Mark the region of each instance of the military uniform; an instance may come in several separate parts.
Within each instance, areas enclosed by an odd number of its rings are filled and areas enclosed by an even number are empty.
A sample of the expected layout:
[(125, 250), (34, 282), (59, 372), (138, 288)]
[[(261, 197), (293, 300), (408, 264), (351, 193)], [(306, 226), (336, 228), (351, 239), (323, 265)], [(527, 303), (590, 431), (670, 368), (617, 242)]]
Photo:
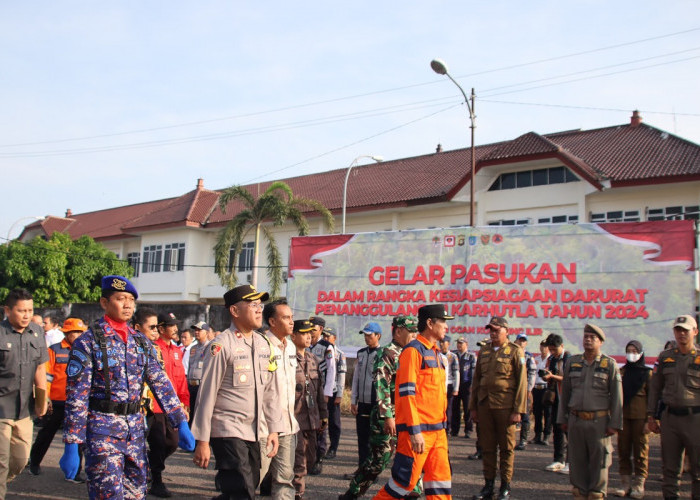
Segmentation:
[(583, 498), (604, 498), (607, 494), (608, 472), (612, 460), (613, 450), (611, 437), (606, 435), (606, 428), (622, 430), (622, 390), (620, 373), (615, 360), (608, 356), (600, 354), (590, 363), (585, 360), (584, 355), (580, 354), (571, 356), (564, 369), (557, 419), (558, 424), (568, 424), (569, 457), (570, 467), (570, 481), (574, 489), (574, 495)]
[(196, 404), (199, 387), (202, 376), (204, 364), (204, 358), (209, 342), (202, 344), (197, 343), (191, 347), (190, 352), (189, 364), (187, 372), (187, 379), (188, 389), (190, 396), (190, 424), (192, 423), (196, 408)]
[(654, 367), (650, 387), (647, 410), (647, 415), (652, 416), (656, 413), (659, 401), (663, 401), (665, 408), (661, 415), (661, 438), (663, 469), (663, 480), (662, 491), (665, 499), (679, 499), (679, 487), (682, 469), (683, 451), (685, 450), (691, 468), (690, 473), (692, 480), (691, 492), (693, 499), (700, 499), (700, 348), (694, 344), (689, 353), (683, 355), (678, 348), (664, 351), (660, 354)]
[[(396, 378), (395, 400), (396, 404), (396, 427), (398, 434), (396, 454), (392, 468), (392, 477), (374, 498), (384, 500), (404, 497), (414, 489), (423, 471), (426, 499), (451, 499), (451, 472), (449, 467), (445, 412), (447, 407), (445, 366), (435, 345), (419, 334), (416, 340), (411, 341), (401, 352)], [(419, 454), (412, 449), (410, 435), (422, 434), (424, 441), (424, 452)]]
[(181, 422), (186, 422), (186, 416), (167, 376), (159, 364), (150, 343), (143, 334), (129, 327), (125, 343), (107, 319), (103, 318), (74, 342), (67, 370), (67, 391), (64, 443), (85, 443), (85, 468), (88, 480), (88, 491), (90, 498), (145, 498), (147, 468), (144, 417), (140, 410), (140, 401), (144, 383), (149, 385), (157, 401), (167, 414), (172, 427), (178, 428)]
[(271, 351), (268, 342), (262, 334), (255, 332), (246, 337), (232, 325), (208, 344), (203, 362), (204, 366), (197, 403), (198, 407), (193, 422), (192, 432), (196, 440), (209, 443), (216, 459), (217, 477), (223, 493), (235, 498), (254, 498), (255, 491), (260, 481), (260, 449), (258, 443), (259, 437), (264, 433), (262, 418), (267, 422), (267, 433), (279, 433), (282, 429), (282, 415), (278, 402), (279, 396), (275, 378), (276, 367), (271, 366)]
[[(370, 454), (357, 470), (347, 492), (345, 497), (359, 498), (368, 490), (388, 464), (396, 448), (397, 438), (384, 432), (385, 418), (395, 418), (394, 396), (395, 392), (395, 381), (399, 358), (402, 348), (397, 342), (392, 340), (390, 344), (384, 347), (376, 357), (373, 368), (373, 377), (376, 394), (376, 403), (372, 409), (370, 419), (371, 424), (370, 433)], [(420, 482), (413, 491), (420, 494), (421, 490)]]
[(321, 426), (321, 421), (327, 418), (327, 407), (324, 401), (323, 381), (316, 357), (306, 350), (303, 356), (297, 352), (295, 404), (295, 415), (300, 429), (297, 435), (297, 442), (294, 467), (294, 483), (298, 497), (303, 497), (305, 490), (305, 477), (310, 467), (316, 460), (317, 433)]
[(500, 470), (502, 486), (511, 482), (513, 471), (516, 425), (510, 421), (511, 414), (521, 414), (526, 411), (527, 397), (527, 378), (525, 368), (525, 356), (523, 350), (517, 345), (511, 342), (507, 342), (496, 350), (490, 343), (483, 346), (478, 356), (473, 378), (469, 409), (478, 412), (479, 442), (483, 456), (483, 472), (486, 482), (495, 480), (497, 467), (496, 449), (500, 451)]

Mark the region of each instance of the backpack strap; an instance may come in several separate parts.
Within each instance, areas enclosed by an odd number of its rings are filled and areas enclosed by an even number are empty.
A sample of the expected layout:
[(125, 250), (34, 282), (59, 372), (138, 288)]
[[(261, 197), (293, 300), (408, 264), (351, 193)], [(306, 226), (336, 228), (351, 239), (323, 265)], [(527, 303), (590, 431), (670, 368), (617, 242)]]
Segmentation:
[(99, 321), (95, 321), (92, 331), (93, 331), (93, 335), (99, 346), (102, 353), (103, 365), (103, 375), (105, 387), (105, 401), (111, 401), (111, 389), (109, 371), (109, 360), (107, 350), (107, 345), (104, 331)]

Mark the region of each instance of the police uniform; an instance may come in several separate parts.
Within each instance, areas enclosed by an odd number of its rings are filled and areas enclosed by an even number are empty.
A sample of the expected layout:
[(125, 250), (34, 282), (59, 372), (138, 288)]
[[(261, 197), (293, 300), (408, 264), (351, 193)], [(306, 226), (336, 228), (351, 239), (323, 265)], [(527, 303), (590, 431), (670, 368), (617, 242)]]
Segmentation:
[[(512, 414), (521, 414), (526, 411), (527, 395), (527, 378), (525, 370), (525, 354), (519, 346), (511, 342), (506, 342), (497, 349), (490, 343), (484, 344), (478, 356), (474, 373), (469, 407), (471, 411), (476, 411), (478, 416), (478, 437), (483, 457), (483, 474), (487, 484), (492, 484), (496, 477), (497, 465), (496, 451), (498, 447), (500, 458), (501, 490), (505, 491), (512, 479), (513, 471), (516, 425), (510, 420)], [(499, 327), (508, 326), (503, 318), (493, 318), (489, 325), (495, 325)]]
[[(691, 493), (694, 500), (700, 498), (700, 348), (694, 343), (686, 355), (676, 348), (663, 351), (659, 356), (653, 370), (649, 394), (647, 412), (648, 418), (653, 419), (660, 401), (666, 406), (661, 415), (661, 438), (663, 469), (663, 478), (662, 491), (665, 499), (679, 498), (679, 487), (682, 469), (683, 451), (685, 450), (691, 468), (690, 473), (692, 480)], [(697, 329), (697, 324), (692, 316), (682, 316), (677, 318), (674, 327), (678, 326), (688, 330)]]
[[(396, 412), (397, 447), (390, 479), (374, 498), (382, 500), (401, 498), (412, 492), (423, 471), (424, 491), (427, 500), (451, 499), (451, 472), (449, 463), (445, 413), (447, 405), (445, 367), (441, 359), (439, 348), (420, 333), (417, 338), (406, 345), (400, 355), (397, 373), (395, 394)], [(431, 318), (452, 319), (441, 305), (427, 305), (419, 309), (419, 318)], [(410, 437), (420, 433), (424, 441), (424, 453), (416, 453), (412, 447)]]
[[(564, 368), (563, 379), (557, 418), (557, 424), (568, 424), (568, 430), (570, 473), (570, 481), (574, 489), (574, 498), (605, 498), (607, 494), (608, 472), (612, 460), (613, 450), (611, 436), (606, 436), (607, 428), (622, 430), (622, 386), (619, 370), (614, 359), (601, 353), (591, 362), (587, 362), (583, 354), (572, 355)], [(586, 325), (583, 331), (596, 334), (603, 342), (606, 336), (598, 326)]]
[[(317, 435), (322, 426), (322, 421), (328, 417), (324, 396), (322, 375), (315, 356), (306, 350), (303, 354), (297, 353), (296, 381), (295, 394), (295, 415), (300, 429), (297, 435), (297, 442), (294, 466), (294, 483), (298, 498), (302, 498), (305, 491), (305, 477), (309, 469), (316, 459), (317, 453)], [(305, 333), (311, 330), (304, 330), (297, 326), (300, 322), (298, 319), (295, 323), (295, 330)], [(300, 320), (305, 324), (309, 321)]]
[(347, 360), (345, 355), (338, 347), (334, 345), (336, 368), (336, 382), (333, 395), (328, 402), (328, 412), (329, 422), (328, 431), (330, 442), (328, 453), (332, 453), (329, 458), (335, 455), (338, 447), (341, 434), (341, 416), (340, 405), (335, 402), (336, 398), (342, 398), (345, 386), (347, 369)]
[(196, 343), (198, 344), (193, 345), (190, 351), (190, 357), (187, 375), (188, 390), (190, 395), (190, 424), (192, 423), (196, 409), (197, 396), (203, 371), (204, 363), (204, 358), (209, 342), (202, 344)]
[(186, 422), (186, 416), (167, 376), (159, 364), (148, 340), (142, 333), (128, 327), (127, 344), (122, 340), (104, 317), (74, 342), (67, 371), (67, 392), (64, 443), (85, 443), (85, 467), (90, 498), (144, 498), (146, 493), (147, 470), (144, 417), (140, 410), (140, 400), (144, 382), (149, 385), (157, 401), (166, 412), (171, 425), (177, 428), (181, 422)]
[[(310, 352), (315, 355), (322, 376), (323, 392), (324, 396), (330, 400), (334, 395), (336, 387), (335, 376), (336, 378), (336, 368), (335, 347), (327, 340), (321, 337), (318, 342), (310, 347)], [(326, 438), (327, 432), (325, 431), (318, 434), (317, 449), (316, 448), (317, 455), (316, 462), (319, 464), (315, 466), (316, 470), (311, 473), (315, 474), (320, 473), (320, 466), (323, 458), (328, 450), (328, 441)], [(312, 317), (309, 321), (314, 325), (318, 325), (325, 329), (325, 319), (318, 317)]]
[[(351, 404), (357, 406), (356, 427), (358, 450), (358, 465), (362, 464), (369, 455), (370, 447), (370, 413), (376, 401), (376, 393), (374, 387), (372, 374), (375, 360), (380, 350), (379, 346), (371, 348), (367, 346), (358, 350), (357, 355), (357, 360), (353, 374), (351, 398)], [(381, 330), (376, 323), (370, 323), (360, 334), (368, 332), (381, 334)], [(370, 324), (374, 326), (379, 331), (369, 331)]]
[(465, 436), (469, 436), (473, 429), (473, 425), (470, 414), (468, 409), (469, 405), (473, 375), (476, 364), (476, 358), (474, 354), (468, 350), (464, 352), (458, 351), (455, 353), (457, 357), (459, 365), (459, 392), (453, 404), (451, 426), (451, 435), (457, 436), (460, 431), (462, 411), (464, 412), (464, 430)]
[[(342, 498), (346, 500), (360, 498), (372, 485), (388, 464), (396, 447), (397, 437), (384, 432), (384, 423), (387, 418), (395, 419), (395, 407), (394, 403), (396, 374), (398, 367), (399, 357), (403, 347), (394, 340), (392, 342), (381, 349), (375, 360), (373, 368), (373, 378), (376, 395), (376, 404), (372, 407), (371, 415), (370, 454), (356, 471), (347, 491)], [(406, 328), (414, 332), (418, 321), (415, 317), (399, 316), (394, 320), (397, 327)], [(420, 481), (413, 490), (420, 495), (422, 488)]]
[(43, 329), (35, 323), (31, 323), (19, 334), (6, 318), (0, 324), (0, 423), (3, 427), (2, 451), (3, 455), (9, 459), (7, 463), (0, 463), (0, 498), (5, 498), (6, 484), (19, 474), (28, 462), (33, 429), (32, 417), (30, 411), (34, 379), (37, 368), (48, 360), (48, 354)]
[(235, 498), (254, 498), (255, 491), (260, 481), (260, 449), (258, 443), (259, 438), (264, 432), (262, 420), (266, 420), (268, 433), (279, 433), (282, 429), (282, 415), (278, 401), (279, 396), (275, 379), (276, 364), (272, 367), (270, 346), (264, 335), (254, 331), (246, 337), (232, 325), (208, 344), (203, 362), (204, 368), (200, 384), (192, 431), (196, 440), (210, 443), (216, 459), (217, 477), (223, 493)]

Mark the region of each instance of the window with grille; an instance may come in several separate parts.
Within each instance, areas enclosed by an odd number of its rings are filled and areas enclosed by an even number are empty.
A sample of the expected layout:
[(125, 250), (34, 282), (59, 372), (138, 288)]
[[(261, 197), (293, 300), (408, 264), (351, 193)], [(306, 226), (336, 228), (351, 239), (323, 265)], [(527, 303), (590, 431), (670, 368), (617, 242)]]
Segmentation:
[(151, 245), (145, 247), (143, 252), (142, 271), (143, 273), (154, 272), (161, 272), (162, 256), (162, 245)]
[(579, 179), (569, 168), (562, 166), (549, 168), (523, 171), (501, 174), (490, 187), (489, 191), (503, 190), (545, 185), (574, 182), (580, 181)]
[(180, 271), (184, 270), (185, 258), (185, 243), (172, 243), (165, 246), (163, 265), (163, 271)]
[(132, 268), (134, 272), (134, 277), (138, 277), (140, 269), (140, 252), (132, 252), (127, 254), (127, 262)]
[[(253, 263), (255, 246), (254, 242), (247, 242), (242, 245), (241, 253), (238, 258), (238, 262), (237, 271), (242, 272), (251, 271), (253, 268)], [(233, 249), (231, 249), (229, 255), (229, 271), (233, 270), (233, 264), (235, 260)]]

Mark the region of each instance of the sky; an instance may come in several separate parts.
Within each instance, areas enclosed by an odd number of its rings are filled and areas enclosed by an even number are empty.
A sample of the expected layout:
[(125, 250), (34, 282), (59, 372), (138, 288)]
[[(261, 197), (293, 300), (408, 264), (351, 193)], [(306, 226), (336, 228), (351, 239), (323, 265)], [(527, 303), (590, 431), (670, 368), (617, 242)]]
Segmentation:
[(210, 190), (346, 167), (361, 155), (380, 155), (389, 160), (433, 153), (439, 142), (447, 150), (469, 147), (469, 117), (461, 92), (447, 77), (433, 73), (429, 61), (440, 57), (467, 94), (475, 88), (476, 145), (509, 140), (531, 131), (542, 134), (573, 129), (592, 129), (629, 123), (631, 112), (637, 108), (646, 123), (700, 144), (700, 3), (695, 0), (651, 1), (454, 1), (254, 2), (203, 0), (189, 2), (170, 0), (103, 2), (38, 0), (0, 3), (0, 163), (5, 198), (0, 215), (0, 243), (19, 234), (36, 217), (85, 212), (177, 196), (194, 189), (199, 177)]

